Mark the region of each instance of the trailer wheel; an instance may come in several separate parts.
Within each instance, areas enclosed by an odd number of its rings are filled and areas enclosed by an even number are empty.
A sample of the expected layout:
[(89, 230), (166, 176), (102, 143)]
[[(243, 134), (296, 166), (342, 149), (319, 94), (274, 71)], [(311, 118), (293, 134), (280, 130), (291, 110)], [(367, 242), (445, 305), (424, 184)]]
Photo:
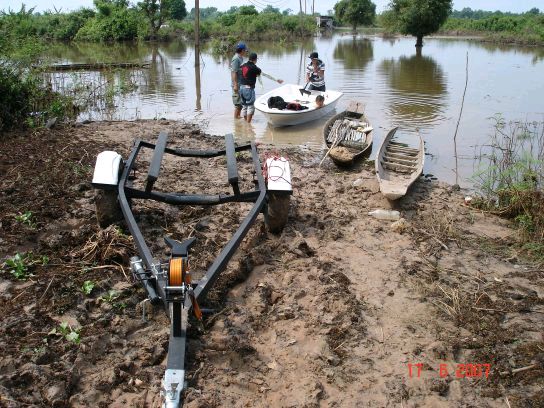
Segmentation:
[(283, 229), (287, 222), (290, 204), (290, 195), (282, 194), (277, 194), (268, 192), (268, 197), (267, 210), (265, 213), (265, 222), (269, 231), (273, 233), (280, 233)]
[(95, 203), (96, 215), (98, 223), (101, 228), (106, 228), (110, 225), (115, 223), (123, 219), (122, 212), (118, 200), (116, 188), (115, 190), (98, 190), (95, 196)]

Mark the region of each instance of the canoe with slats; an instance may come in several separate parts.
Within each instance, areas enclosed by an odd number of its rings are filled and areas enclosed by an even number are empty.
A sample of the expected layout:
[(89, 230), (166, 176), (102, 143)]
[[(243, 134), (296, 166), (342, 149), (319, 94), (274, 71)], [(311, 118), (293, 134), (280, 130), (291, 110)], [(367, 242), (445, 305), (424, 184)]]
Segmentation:
[(372, 133), (373, 129), (364, 115), (362, 104), (354, 102), (350, 104), (346, 110), (337, 114), (329, 119), (323, 128), (323, 134), (325, 143), (330, 150), (329, 156), (337, 166), (349, 166), (364, 155), (370, 153), (370, 149), (372, 145), (373, 137)]
[(397, 126), (389, 131), (387, 135), (382, 142), (377, 154), (375, 164), (376, 173), (382, 194), (387, 198), (391, 200), (395, 200), (405, 195), (408, 189), (417, 179), (422, 174), (424, 162), (424, 143), (421, 136), (417, 135), (415, 146), (410, 145), (403, 140), (396, 138)]

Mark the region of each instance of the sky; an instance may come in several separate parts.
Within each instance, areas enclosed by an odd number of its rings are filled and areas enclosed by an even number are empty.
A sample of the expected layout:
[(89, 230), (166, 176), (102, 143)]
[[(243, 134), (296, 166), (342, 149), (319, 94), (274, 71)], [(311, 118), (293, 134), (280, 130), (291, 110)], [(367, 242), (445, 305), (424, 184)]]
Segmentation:
[[(474, 10), (478, 9), (494, 11), (496, 10), (516, 12), (518, 13), (527, 11), (534, 7), (544, 9), (543, 0), (454, 0), (454, 10), (460, 10), (468, 6)], [(93, 8), (93, 0), (0, 0), (0, 10), (8, 10), (19, 11), (23, 2), (27, 9), (36, 6), (35, 11), (42, 11), (58, 9), (64, 12), (78, 9), (82, 7)], [(259, 11), (268, 4), (283, 10), (287, 8), (297, 9), (299, 3), (295, 0), (243, 0), (239, 1), (227, 0), (200, 0), (200, 7), (216, 7), (220, 10), (225, 10), (229, 8), (233, 5), (249, 5), (254, 4)], [(332, 10), (335, 3), (339, 0), (315, 0), (315, 11), (325, 15), (328, 10)], [(379, 13), (386, 9), (390, 0), (372, 0), (376, 5), (376, 11)], [(194, 0), (185, 0), (187, 10), (189, 10), (194, 7)], [(308, 14), (311, 10), (312, 0), (306, 0)], [(129, 0), (134, 4), (138, 0)], [(302, 3), (304, 9), (304, 0)]]

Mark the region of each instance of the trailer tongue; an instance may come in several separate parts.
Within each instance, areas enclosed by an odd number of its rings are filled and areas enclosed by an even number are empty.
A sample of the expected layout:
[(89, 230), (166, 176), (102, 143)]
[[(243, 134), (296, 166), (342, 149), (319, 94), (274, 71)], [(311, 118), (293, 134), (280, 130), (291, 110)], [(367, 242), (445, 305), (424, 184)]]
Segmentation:
[[(282, 157), (268, 157), (262, 169), (256, 146), (252, 143), (236, 146), (232, 134), (225, 135), (225, 150), (192, 150), (167, 147), (168, 135), (162, 131), (155, 144), (137, 139), (127, 160), (123, 163), (121, 156), (114, 152), (103, 152), (98, 155), (93, 177), (93, 185), (100, 190), (96, 200), (98, 222), (104, 226), (123, 217), (133, 237), (139, 255), (131, 258), (130, 265), (133, 276), (141, 283), (151, 304), (163, 304), (171, 323), (166, 369), (162, 385), (163, 407), (182, 407), (184, 385), (186, 336), (190, 312), (201, 322), (204, 316), (199, 305), (225, 268), (259, 214), (264, 213), (269, 230), (273, 232), (280, 232), (287, 221), (290, 197), (292, 190), (289, 162)], [(200, 280), (193, 281), (189, 267), (189, 255), (191, 247), (195, 242), (195, 237), (180, 242), (166, 236), (164, 240), (170, 251), (170, 258), (166, 261), (155, 258), (146, 243), (132, 211), (131, 202), (136, 199), (148, 199), (177, 206), (192, 205), (204, 206), (230, 203), (251, 202), (253, 206), (229, 241)], [(154, 190), (165, 154), (181, 157), (206, 158), (226, 156), (228, 180), (232, 193), (214, 195), (167, 193)], [(250, 150), (252, 158), (254, 190), (240, 192), (236, 152)], [(141, 150), (150, 148), (153, 152), (144, 189), (133, 188), (130, 176), (134, 169), (136, 159)]]

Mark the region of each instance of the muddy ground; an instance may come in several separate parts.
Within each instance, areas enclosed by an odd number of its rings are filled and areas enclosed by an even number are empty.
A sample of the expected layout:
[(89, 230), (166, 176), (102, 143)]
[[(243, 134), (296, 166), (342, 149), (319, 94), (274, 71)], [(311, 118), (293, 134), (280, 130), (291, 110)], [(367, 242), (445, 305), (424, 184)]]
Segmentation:
[[(406, 221), (392, 229), (392, 223), (367, 216), (369, 210), (392, 207), (381, 195), (371, 166), (363, 164), (351, 170), (340, 170), (327, 160), (321, 168), (317, 166), (324, 152), (295, 148), (283, 151), (291, 160), (294, 187), (288, 223), (281, 235), (268, 234), (261, 214), (205, 303), (216, 312), (205, 320), (204, 330), (192, 329), (188, 343), (186, 405), (197, 407), (544, 407), (544, 313), (543, 268), (525, 261), (518, 249), (518, 237), (508, 222), (465, 205), (462, 192), (423, 176), (396, 206)], [(150, 311), (144, 323), (141, 315), (144, 292), (131, 278), (127, 260), (137, 252), (123, 225), (100, 230), (94, 215), (94, 191), (90, 184), (96, 153), (112, 148), (126, 157), (135, 136), (153, 141), (161, 130), (170, 132), (169, 146), (221, 148), (223, 140), (207, 136), (192, 124), (163, 121), (131, 122), (99, 123), (10, 134), (0, 139), (0, 356), (0, 407), (48, 406), (61, 407), (157, 407), (167, 349), (169, 322), (161, 308)], [(247, 212), (249, 205), (233, 204), (210, 208), (189, 207), (181, 209), (139, 201), (133, 206), (148, 243), (156, 255), (166, 260), (163, 235), (181, 239), (196, 235), (197, 243), (191, 256), (192, 269), (197, 275), (205, 272)], [(228, 193), (224, 158), (207, 160), (175, 159), (166, 162), (156, 187), (162, 191)], [(251, 162), (246, 153), (237, 157), (244, 188), (251, 187)], [(269, 146), (259, 146), (263, 156), (275, 150)], [(145, 157), (139, 168), (142, 175), (147, 171)]]

